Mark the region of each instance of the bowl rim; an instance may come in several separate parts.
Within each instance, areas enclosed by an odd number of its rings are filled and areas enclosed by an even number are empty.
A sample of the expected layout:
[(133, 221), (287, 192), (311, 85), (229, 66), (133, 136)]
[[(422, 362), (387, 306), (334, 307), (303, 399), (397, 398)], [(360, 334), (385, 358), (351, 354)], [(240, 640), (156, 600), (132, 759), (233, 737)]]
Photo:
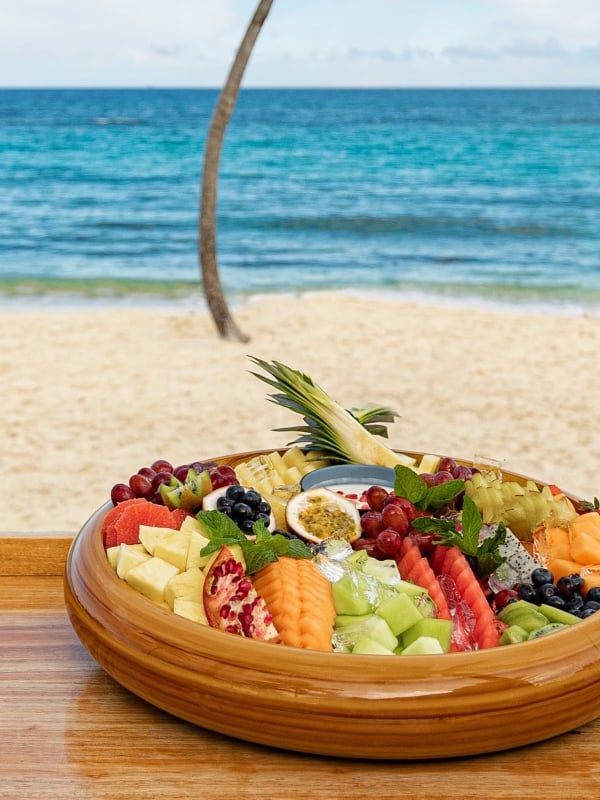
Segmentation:
[[(165, 643), (174, 645), (193, 636), (197, 646), (204, 646), (210, 650), (217, 647), (223, 636), (229, 637), (227, 645), (241, 665), (246, 663), (250, 653), (253, 661), (260, 662), (268, 647), (271, 661), (279, 668), (312, 669), (315, 663), (338, 669), (357, 669), (377, 677), (378, 666), (388, 671), (389, 667), (388, 659), (383, 656), (314, 651), (286, 646), (274, 646), (270, 643), (235, 636), (185, 618), (157, 605), (139, 593), (115, 574), (106, 557), (100, 534), (101, 520), (113, 505), (109, 500), (94, 511), (76, 535), (68, 555), (65, 578), (72, 585), (71, 576), (79, 546), (86, 537), (90, 537), (93, 550), (99, 558), (98, 574), (116, 594), (117, 605), (121, 609), (136, 613), (145, 610), (147, 614), (160, 614), (168, 623), (174, 634), (165, 639)], [(517, 646), (528, 664), (538, 661), (538, 654), (547, 648), (543, 636), (533, 640), (484, 650), (459, 652), (436, 655), (414, 655), (407, 659), (395, 658), (394, 663), (398, 679), (411, 679), (414, 672), (425, 667), (430, 668), (441, 676), (462, 669), (470, 673), (488, 668), (494, 673), (510, 667)], [(590, 645), (598, 647), (600, 656), (600, 614), (579, 621), (576, 632), (588, 634)], [(554, 641), (573, 641), (570, 627), (552, 634)], [(272, 452), (260, 450), (228, 457), (238, 460), (244, 460), (247, 456)], [(577, 648), (573, 646), (565, 651), (565, 660)], [(516, 473), (506, 473), (522, 480), (532, 480)], [(209, 460), (224, 463), (227, 457)], [(78, 592), (71, 586), (75, 598)], [(598, 641), (593, 639), (597, 629)]]

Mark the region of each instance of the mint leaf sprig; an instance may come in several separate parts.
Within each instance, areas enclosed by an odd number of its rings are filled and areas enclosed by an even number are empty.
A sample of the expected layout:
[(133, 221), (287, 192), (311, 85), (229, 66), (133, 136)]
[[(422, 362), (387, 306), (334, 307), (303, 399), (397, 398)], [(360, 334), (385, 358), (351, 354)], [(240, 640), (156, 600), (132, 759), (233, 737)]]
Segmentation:
[(253, 574), (272, 562), (276, 561), (281, 556), (286, 556), (294, 558), (312, 558), (314, 554), (308, 546), (298, 539), (289, 539), (279, 533), (271, 533), (261, 519), (253, 524), (253, 533), (256, 537), (255, 541), (250, 541), (228, 515), (218, 510), (199, 511), (196, 517), (201, 523), (210, 542), (201, 551), (201, 555), (206, 556), (220, 550), (223, 545), (229, 546), (237, 544), (241, 547), (246, 566), (246, 574)]
[(481, 515), (474, 501), (469, 497), (465, 496), (463, 502), (460, 531), (455, 520), (431, 517), (423, 517), (417, 518), (411, 523), (414, 528), (423, 532), (437, 534), (433, 543), (445, 545), (450, 547), (456, 545), (465, 555), (476, 575), (482, 580), (488, 578), (506, 559), (498, 550), (506, 541), (506, 529), (503, 523), (498, 524), (493, 535), (484, 539), (480, 543), (479, 536), (482, 525)]
[(397, 496), (408, 498), (418, 510), (437, 510), (455, 500), (465, 489), (464, 481), (456, 479), (430, 488), (418, 474), (408, 467), (401, 465), (394, 466), (395, 475), (394, 492)]

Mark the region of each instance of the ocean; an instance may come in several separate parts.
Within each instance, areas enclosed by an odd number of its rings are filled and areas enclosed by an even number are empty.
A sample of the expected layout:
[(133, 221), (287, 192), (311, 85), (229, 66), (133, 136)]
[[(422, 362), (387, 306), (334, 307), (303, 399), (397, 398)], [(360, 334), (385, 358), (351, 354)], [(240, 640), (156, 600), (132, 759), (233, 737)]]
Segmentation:
[[(417, 90), (243, 89), (228, 129), (220, 162), (217, 237), (220, 272), (225, 290), (232, 299), (273, 292), (295, 293), (337, 289), (446, 302), (508, 304), (578, 312), (600, 307), (600, 91), (569, 89)], [(219, 90), (147, 89), (0, 89), (0, 295), (11, 303), (24, 299), (57, 303), (63, 297), (95, 298), (188, 297), (200, 291), (197, 240), (199, 190), (204, 140)]]

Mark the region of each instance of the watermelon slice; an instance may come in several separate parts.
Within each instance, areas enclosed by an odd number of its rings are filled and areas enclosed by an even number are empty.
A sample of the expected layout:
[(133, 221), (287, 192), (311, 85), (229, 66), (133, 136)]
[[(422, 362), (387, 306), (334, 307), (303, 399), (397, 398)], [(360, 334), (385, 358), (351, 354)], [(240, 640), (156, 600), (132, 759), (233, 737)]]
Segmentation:
[[(477, 649), (482, 649), (498, 646), (500, 634), (496, 617), (476, 576), (470, 566), (466, 557), (457, 546), (444, 547), (443, 559), (439, 570), (439, 574), (450, 577), (453, 581), (460, 599), (470, 611), (474, 619), (472, 634)], [(440, 564), (442, 557), (435, 552), (433, 556), (436, 566)]]
[(419, 547), (409, 534), (403, 539), (399, 555), (396, 561), (401, 577), (405, 580), (409, 580), (425, 589), (435, 604), (438, 618), (451, 619), (449, 608), (439, 583), (427, 559), (422, 555)]

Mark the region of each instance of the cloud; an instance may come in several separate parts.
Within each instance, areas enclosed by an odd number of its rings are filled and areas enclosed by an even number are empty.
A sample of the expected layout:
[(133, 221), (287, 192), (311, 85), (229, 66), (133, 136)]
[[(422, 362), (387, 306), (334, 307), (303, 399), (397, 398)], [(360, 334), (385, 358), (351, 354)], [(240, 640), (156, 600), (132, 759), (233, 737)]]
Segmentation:
[(441, 54), (444, 56), (448, 56), (459, 59), (469, 59), (489, 61), (493, 61), (501, 58), (500, 53), (496, 50), (488, 48), (466, 45), (455, 45), (444, 48)]
[(503, 52), (510, 56), (530, 58), (550, 58), (552, 59), (565, 57), (567, 52), (556, 38), (552, 37), (541, 42), (521, 40), (516, 40), (510, 45), (503, 47)]
[(346, 50), (346, 55), (351, 59), (362, 59), (386, 62), (401, 61), (408, 61), (413, 58), (413, 54), (411, 50), (407, 48), (401, 51), (395, 51), (390, 48), (384, 47), (373, 49), (366, 49), (354, 47)]

